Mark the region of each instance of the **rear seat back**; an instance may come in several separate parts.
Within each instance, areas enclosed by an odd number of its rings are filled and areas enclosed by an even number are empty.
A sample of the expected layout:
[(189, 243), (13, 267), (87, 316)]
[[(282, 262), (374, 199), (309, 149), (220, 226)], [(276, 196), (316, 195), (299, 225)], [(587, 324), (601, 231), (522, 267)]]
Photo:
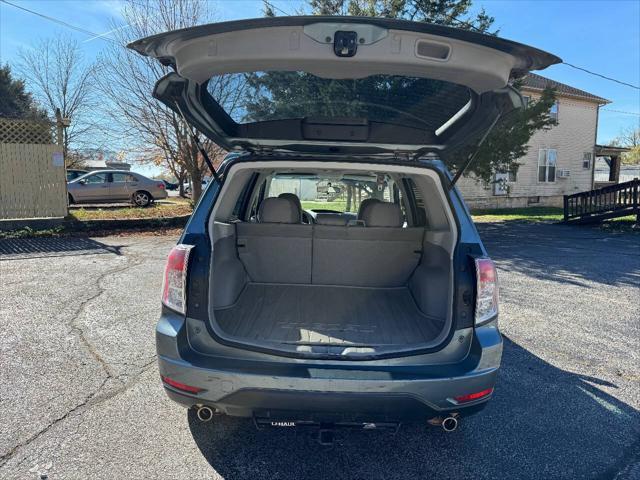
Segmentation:
[(240, 223), (236, 224), (238, 255), (252, 281), (260, 283), (280, 283), (307, 284), (311, 283), (312, 237), (312, 226), (301, 224), (299, 208), (294, 201), (288, 198), (265, 198), (261, 204), (258, 215), (259, 223)]
[(252, 281), (262, 283), (337, 285), (371, 287), (396, 287), (405, 285), (420, 261), (424, 228), (402, 228), (403, 220), (400, 206), (391, 203), (379, 202), (368, 205), (362, 220), (366, 227), (345, 225), (347, 218), (337, 214), (323, 214), (317, 216), (318, 224), (313, 226), (297, 223), (299, 216), (297, 205), (289, 198), (268, 198), (263, 201), (258, 214), (259, 223), (236, 223), (238, 255)]
[(314, 225), (313, 243), (312, 284), (341, 285), (372, 287), (395, 287), (405, 285), (420, 261), (424, 228), (402, 228), (403, 220), (402, 213), (399, 206), (391, 203), (377, 202), (367, 206), (362, 219), (366, 226), (342, 226)]

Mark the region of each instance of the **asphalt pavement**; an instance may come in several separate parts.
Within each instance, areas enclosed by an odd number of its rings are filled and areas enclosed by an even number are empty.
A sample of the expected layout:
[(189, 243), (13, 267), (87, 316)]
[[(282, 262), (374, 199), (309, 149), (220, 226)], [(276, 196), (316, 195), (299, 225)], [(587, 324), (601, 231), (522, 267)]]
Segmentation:
[(463, 420), (457, 432), (447, 434), (437, 427), (405, 426), (397, 433), (338, 431), (334, 447), (321, 447), (306, 432), (286, 429), (257, 432), (251, 421), (220, 417), (205, 425), (164, 396), (155, 363), (154, 325), (159, 312), (159, 295), (164, 258), (176, 238), (148, 236), (14, 240), (0, 240), (0, 479), (224, 478), (229, 479), (326, 478), (423, 478), (640, 479), (640, 235), (604, 233), (595, 229), (549, 225), (485, 224), (479, 227), (488, 251), (498, 264), (501, 287), (500, 325), (505, 338), (504, 359), (494, 397), (482, 414)]

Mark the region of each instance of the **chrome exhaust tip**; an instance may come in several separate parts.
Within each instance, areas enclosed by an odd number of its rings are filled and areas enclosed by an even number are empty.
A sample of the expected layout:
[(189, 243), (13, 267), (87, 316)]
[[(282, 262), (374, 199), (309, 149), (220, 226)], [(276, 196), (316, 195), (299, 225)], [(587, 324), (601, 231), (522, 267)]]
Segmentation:
[(451, 417), (446, 417), (442, 422), (442, 428), (447, 432), (452, 432), (456, 430), (458, 426), (458, 421), (456, 417), (450, 416)]
[(213, 417), (214, 412), (210, 407), (206, 406), (201, 406), (197, 409), (196, 413), (198, 418), (201, 422), (206, 422), (210, 421)]

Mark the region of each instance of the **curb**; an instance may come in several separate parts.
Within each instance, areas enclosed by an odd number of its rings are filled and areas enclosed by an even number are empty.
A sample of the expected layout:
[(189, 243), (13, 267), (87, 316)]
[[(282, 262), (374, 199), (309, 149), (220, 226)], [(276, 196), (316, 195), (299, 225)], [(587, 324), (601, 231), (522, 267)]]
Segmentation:
[(78, 220), (50, 219), (36, 219), (12, 221), (4, 221), (0, 222), (0, 233), (30, 228), (35, 233), (39, 230), (55, 229), (54, 235), (74, 233), (80, 232), (85, 233), (95, 231), (127, 230), (132, 229), (141, 230), (159, 228), (180, 228), (185, 226), (191, 215), (181, 215), (183, 216), (128, 219), (115, 219), (93, 220), (82, 221)]

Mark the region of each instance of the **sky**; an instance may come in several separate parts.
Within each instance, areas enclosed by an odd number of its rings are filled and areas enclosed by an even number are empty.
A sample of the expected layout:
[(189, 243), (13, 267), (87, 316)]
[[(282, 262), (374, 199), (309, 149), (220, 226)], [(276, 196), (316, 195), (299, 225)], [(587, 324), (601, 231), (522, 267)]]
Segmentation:
[[(537, 47), (557, 55), (567, 62), (634, 85), (640, 85), (640, 0), (615, 0), (601, 1), (591, 0), (473, 0), (473, 11), (483, 8), (496, 19), (494, 26), (500, 29), (500, 36)], [(563, 65), (556, 65), (537, 73), (605, 98), (613, 102), (601, 109), (598, 130), (598, 144), (606, 143), (616, 137), (623, 128), (640, 126), (640, 90), (618, 84)], [(0, 3), (0, 63), (16, 63), (18, 49), (28, 47), (36, 39), (66, 32), (78, 40), (87, 59), (94, 59), (107, 44), (103, 37), (95, 38), (23, 11), (5, 3)], [(7, 0), (13, 3), (98, 34), (104, 34), (116, 25), (123, 26), (119, 14), (122, 4), (119, 0)], [(217, 21), (262, 17), (262, 0), (210, 0)], [(306, 4), (305, 0), (270, 0), (279, 15), (294, 14), (303, 10)]]

